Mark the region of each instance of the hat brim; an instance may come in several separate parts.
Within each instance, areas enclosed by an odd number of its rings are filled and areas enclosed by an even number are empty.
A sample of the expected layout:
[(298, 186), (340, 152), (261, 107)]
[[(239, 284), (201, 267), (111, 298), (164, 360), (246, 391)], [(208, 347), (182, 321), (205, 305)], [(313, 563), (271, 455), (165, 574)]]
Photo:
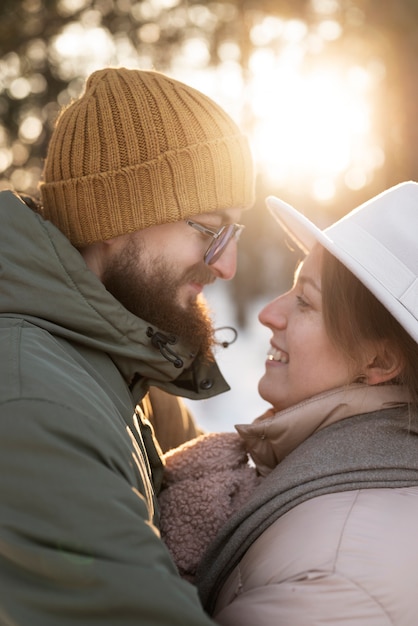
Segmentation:
[(267, 207), (283, 229), (306, 255), (317, 242), (327, 246), (332, 243), (326, 236), (325, 237), (322, 231), (307, 218), (290, 205), (277, 197), (269, 196), (266, 200)]
[[(283, 229), (306, 255), (311, 251), (315, 244), (319, 243), (341, 262), (396, 316), (393, 307), (393, 298), (390, 294), (386, 295), (376, 282), (375, 273), (371, 267), (375, 261), (366, 243), (362, 246), (358, 241), (354, 244), (355, 252), (349, 250), (349, 242), (345, 232), (335, 227), (344, 220), (335, 223), (326, 230), (319, 229), (315, 224), (289, 204), (274, 196), (269, 196), (266, 200), (267, 207)], [(357, 256), (362, 247), (365, 251), (362, 261)]]

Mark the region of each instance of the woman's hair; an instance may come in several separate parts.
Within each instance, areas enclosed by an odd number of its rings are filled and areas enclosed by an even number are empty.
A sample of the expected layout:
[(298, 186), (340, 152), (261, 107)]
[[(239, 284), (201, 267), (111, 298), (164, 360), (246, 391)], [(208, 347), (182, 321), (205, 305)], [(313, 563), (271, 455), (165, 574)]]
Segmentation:
[(324, 324), (331, 341), (351, 359), (354, 365), (362, 361), (366, 341), (378, 342), (385, 340), (396, 353), (401, 355), (404, 362), (402, 373), (390, 382), (406, 385), (410, 391), (413, 403), (418, 405), (418, 345), (402, 326), (364, 285), (339, 261), (325, 249), (323, 249), (321, 280)]

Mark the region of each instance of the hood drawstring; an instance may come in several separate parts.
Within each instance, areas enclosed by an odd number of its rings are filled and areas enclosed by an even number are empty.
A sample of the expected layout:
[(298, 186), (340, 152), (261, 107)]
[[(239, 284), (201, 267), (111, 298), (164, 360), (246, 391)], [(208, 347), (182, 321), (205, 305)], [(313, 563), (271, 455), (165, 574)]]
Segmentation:
[(171, 344), (172, 345), (176, 343), (176, 337), (173, 335), (166, 335), (160, 332), (154, 332), (152, 328), (148, 327), (146, 331), (147, 336), (151, 338), (151, 344), (160, 351), (161, 355), (170, 362), (177, 368), (182, 368), (184, 364), (182, 359), (171, 349), (169, 348), (167, 344)]
[[(238, 334), (237, 330), (233, 327), (229, 326), (224, 326), (214, 329), (215, 343), (216, 344), (224, 348), (227, 348), (235, 342), (238, 338)], [(232, 337), (230, 340), (218, 338), (215, 336), (218, 332), (220, 335), (220, 331), (229, 331), (232, 333)]]
[[(166, 335), (161, 332), (154, 332), (153, 327), (148, 327), (146, 331), (147, 336), (151, 338), (151, 344), (160, 351), (161, 355), (174, 365), (175, 368), (180, 368), (184, 365), (183, 361), (167, 344), (172, 345), (176, 343), (176, 337), (173, 335)], [(227, 330), (232, 332), (232, 338), (230, 341), (226, 340), (215, 340), (215, 344), (226, 348), (236, 341), (238, 334), (235, 328), (229, 326), (226, 326), (215, 329), (214, 333)]]

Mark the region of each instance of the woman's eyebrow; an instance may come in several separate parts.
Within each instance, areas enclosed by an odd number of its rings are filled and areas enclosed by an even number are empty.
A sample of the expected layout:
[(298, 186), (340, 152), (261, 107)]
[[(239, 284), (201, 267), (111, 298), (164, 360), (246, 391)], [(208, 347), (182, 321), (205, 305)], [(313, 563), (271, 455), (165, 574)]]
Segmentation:
[(303, 285), (308, 284), (312, 286), (318, 293), (321, 293), (321, 289), (320, 287), (311, 277), (307, 276), (303, 276), (299, 274), (298, 278), (298, 282), (302, 284)]

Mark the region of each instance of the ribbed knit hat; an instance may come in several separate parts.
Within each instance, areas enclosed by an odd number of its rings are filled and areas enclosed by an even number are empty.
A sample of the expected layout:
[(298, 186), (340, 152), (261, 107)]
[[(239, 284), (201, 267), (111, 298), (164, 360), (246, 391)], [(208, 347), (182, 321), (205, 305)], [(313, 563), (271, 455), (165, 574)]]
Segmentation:
[(57, 121), (49, 146), (40, 187), (45, 217), (56, 225), (75, 246), (82, 246), (155, 225), (182, 220), (193, 215), (233, 208), (248, 209), (254, 202), (254, 179), (253, 164), (247, 140), (224, 110), (204, 94), (161, 73), (123, 68), (108, 68), (94, 72), (88, 79), (83, 95), (62, 111)]

